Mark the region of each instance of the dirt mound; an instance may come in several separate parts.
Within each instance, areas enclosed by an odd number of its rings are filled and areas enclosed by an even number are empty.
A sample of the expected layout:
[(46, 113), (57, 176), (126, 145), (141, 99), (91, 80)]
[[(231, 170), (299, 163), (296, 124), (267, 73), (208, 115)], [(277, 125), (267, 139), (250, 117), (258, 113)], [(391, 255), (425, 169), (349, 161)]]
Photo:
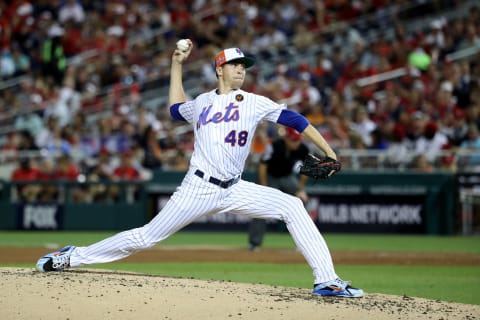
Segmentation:
[(78, 269), (57, 273), (39, 273), (32, 269), (10, 268), (0, 268), (0, 319), (64, 319), (212, 319), (265, 319), (391, 319), (427, 319), (432, 320), (463, 319), (467, 320), (480, 319), (480, 306), (468, 305), (408, 297), (394, 296), (367, 293), (365, 297), (354, 299), (318, 297), (310, 294), (311, 290), (260, 285), (243, 284), (228, 282), (170, 278), (165, 277), (131, 273), (85, 269)]

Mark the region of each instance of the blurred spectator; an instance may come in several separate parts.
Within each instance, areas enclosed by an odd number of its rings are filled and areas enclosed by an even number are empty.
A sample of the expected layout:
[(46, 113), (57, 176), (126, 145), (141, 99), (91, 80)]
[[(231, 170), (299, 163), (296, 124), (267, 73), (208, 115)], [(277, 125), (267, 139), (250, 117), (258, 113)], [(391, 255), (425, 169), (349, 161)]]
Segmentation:
[(325, 124), (319, 128), (320, 132), (334, 149), (345, 148), (349, 148), (350, 144), (348, 132), (348, 129), (344, 122), (337, 117), (333, 116), (327, 116), (326, 119)]
[(97, 163), (93, 165), (88, 174), (87, 180), (92, 181), (110, 181), (113, 177), (113, 173), (115, 169), (115, 166), (112, 161), (111, 155), (108, 150), (102, 149), (99, 153)]
[(406, 137), (406, 131), (404, 127), (400, 124), (396, 124), (393, 129), (391, 133), (391, 139), (386, 151), (386, 158), (387, 166), (392, 167), (404, 167), (409, 164), (413, 156), (413, 154), (409, 147)]
[(291, 95), (293, 91), (293, 83), (292, 79), (295, 75), (290, 74), (293, 73), (288, 70), (288, 65), (283, 63), (275, 67), (275, 72), (272, 77), (268, 82), (263, 85), (263, 90), (271, 99), (280, 101)]
[(267, 123), (261, 123), (257, 128), (254, 135), (250, 153), (246, 163), (246, 167), (250, 170), (256, 170), (258, 164), (262, 155), (266, 150), (267, 146), (269, 145), (271, 140), (269, 136), (267, 131), (268, 125)]
[(73, 68), (68, 68), (62, 86), (58, 93), (58, 97), (52, 107), (48, 108), (44, 113), (45, 117), (53, 117), (57, 118), (60, 126), (64, 126), (72, 122), (75, 115), (80, 110), (81, 98), (79, 93), (75, 91), (75, 81), (74, 77), (75, 69)]
[(189, 166), (189, 162), (184, 151), (182, 150), (176, 150), (171, 162), (169, 165), (169, 169), (173, 171), (178, 171), (185, 172), (187, 171)]
[(135, 165), (132, 151), (126, 151), (121, 154), (120, 160), (120, 164), (114, 169), (112, 178), (114, 180), (127, 181), (137, 181), (141, 180), (140, 172)]
[(17, 182), (18, 184), (16, 190), (18, 198), (21, 202), (37, 202), (38, 195), (41, 190), (41, 186), (38, 184), (30, 183), (39, 179), (40, 175), (40, 171), (36, 167), (32, 166), (30, 158), (20, 158), (18, 166), (12, 173), (10, 178), (12, 182)]
[(73, 181), (77, 181), (77, 179), (80, 173), (80, 170), (78, 166), (73, 162), (72, 158), (67, 155), (63, 155), (57, 158), (56, 169), (54, 174), (56, 179), (60, 180)]
[[(87, 174), (87, 183), (89, 190), (88, 192), (90, 201), (96, 202), (103, 201), (111, 201), (115, 195), (116, 190), (112, 190), (112, 186), (108, 182), (113, 181), (113, 173), (115, 169), (115, 165), (113, 163), (111, 155), (106, 149), (101, 149), (98, 156), (98, 161), (90, 168)], [(108, 183), (101, 183), (106, 182)]]
[(429, 173), (433, 172), (433, 167), (428, 160), (424, 154), (417, 154), (413, 159), (410, 165), (411, 169), (422, 172)]
[(312, 85), (311, 80), (311, 76), (309, 72), (304, 71), (297, 75), (292, 94), (288, 101), (290, 108), (296, 108), (300, 112), (309, 106), (319, 104), (321, 101), (321, 96), (320, 92), (317, 88)]
[(435, 164), (445, 146), (448, 145), (448, 140), (445, 134), (438, 131), (438, 127), (437, 122), (433, 121), (429, 121), (425, 126), (423, 135), (416, 140), (415, 151), (416, 154), (423, 154), (428, 162), (431, 164)]
[[(456, 150), (450, 149), (449, 148), (450, 151), (445, 155), (444, 155), (440, 158), (440, 162), (438, 165), (438, 169), (442, 171), (445, 171), (453, 173), (457, 172), (458, 169), (455, 151)], [(443, 149), (448, 150), (448, 146)]]
[(458, 63), (456, 70), (454, 86), (453, 90), (453, 94), (456, 98), (458, 107), (462, 108), (466, 108), (471, 102), (471, 94), (475, 87), (475, 83), (475, 79), (471, 72), (470, 64), (466, 61), (461, 61), (463, 62)]
[(42, 59), (43, 75), (48, 78), (48, 77), (52, 77), (52, 78), (56, 84), (61, 84), (63, 79), (64, 72), (67, 66), (66, 58), (63, 50), (62, 39), (64, 35), (65, 31), (61, 26), (57, 25), (53, 25), (48, 31), (48, 38), (43, 41), (42, 48)]
[(82, 143), (80, 132), (79, 132), (74, 128), (72, 124), (67, 124), (69, 125), (64, 126), (62, 130), (62, 134), (64, 138), (70, 145), (70, 155), (75, 158), (76, 161), (84, 160), (87, 156), (88, 155), (84, 153), (85, 149), (83, 149), (84, 145)]
[(440, 85), (440, 87), (436, 95), (435, 99), (436, 105), (433, 116), (436, 118), (443, 118), (447, 112), (452, 112), (457, 106), (456, 99), (453, 95), (453, 85), (451, 81), (443, 81)]
[(85, 19), (85, 13), (81, 3), (81, 1), (73, 0), (66, 0), (62, 6), (61, 6), (59, 11), (58, 14), (59, 21), (63, 23), (70, 21), (77, 23), (82, 23)]
[(312, 72), (314, 78), (314, 82), (317, 88), (332, 88), (334, 87), (338, 77), (338, 74), (335, 74), (333, 67), (334, 67), (332, 61), (321, 51), (316, 57), (316, 63)]
[(310, 123), (317, 128), (324, 124), (325, 120), (325, 116), (323, 112), (322, 108), (320, 105), (316, 104), (317, 105), (311, 105), (307, 106), (306, 110), (304, 110), (305, 116)]
[(473, 23), (467, 23), (466, 26), (466, 33), (456, 48), (460, 50), (480, 45), (480, 36), (477, 31), (477, 26)]
[[(97, 155), (100, 149), (99, 146), (99, 142), (95, 135), (99, 133), (97, 133), (90, 124), (84, 123), (86, 124), (80, 125), (84, 120), (76, 120), (71, 126), (73, 131), (76, 136), (76, 145), (75, 149), (80, 152), (80, 156), (88, 159), (93, 157)], [(78, 113), (76, 117), (77, 118), (82, 113)]]
[(253, 45), (252, 50), (254, 54), (258, 54), (260, 56), (269, 57), (277, 52), (273, 51), (284, 47), (287, 42), (287, 38), (284, 32), (280, 29), (276, 28), (274, 24), (267, 23), (261, 28), (254, 38), (252, 44)]
[(120, 122), (120, 127), (118, 133), (115, 135), (116, 139), (116, 149), (118, 153), (123, 153), (127, 151), (132, 149), (135, 145), (137, 141), (134, 141), (135, 132), (135, 128), (131, 122), (125, 118)]
[[(113, 181), (129, 182), (136, 181), (141, 181), (142, 179), (140, 168), (135, 162), (132, 151), (127, 151), (122, 153), (120, 157), (120, 162), (118, 166), (114, 169), (112, 177)], [(127, 201), (131, 201), (138, 196), (138, 192), (139, 188), (137, 185), (124, 184), (120, 185), (115, 185), (110, 186), (109, 193), (111, 197), (115, 202), (119, 200), (123, 192), (126, 192)]]
[(82, 34), (82, 31), (78, 24), (76, 24), (71, 20), (66, 21), (68, 22), (63, 23), (64, 31), (65, 33), (62, 39), (62, 44), (64, 51), (65, 56), (70, 58), (80, 53), (85, 48), (85, 43), (84, 34)]
[(15, 71), (15, 62), (13, 57), (12, 54), (8, 48), (4, 48), (1, 53), (0, 62), (0, 74), (1, 78), (6, 78), (14, 75)]
[(302, 22), (298, 21), (295, 25), (295, 29), (294, 34), (292, 38), (292, 42), (295, 47), (300, 50), (305, 50), (309, 48), (314, 41), (316, 36), (315, 33), (308, 29), (306, 25)]
[(79, 166), (75, 163), (71, 157), (67, 155), (61, 155), (57, 160), (56, 169), (54, 175), (56, 180), (68, 182), (76, 182), (73, 184), (69, 185), (70, 194), (66, 196), (70, 196), (69, 200), (75, 202), (85, 202), (89, 199), (88, 186), (81, 184), (76, 183), (79, 182), (83, 182), (82, 179), (84, 179), (83, 175), (81, 174)]
[(97, 150), (105, 149), (112, 153), (119, 153), (119, 151), (116, 137), (113, 130), (111, 118), (102, 118), (98, 120), (97, 125), (98, 133), (94, 136), (97, 141), (95, 144), (97, 146)]
[[(45, 203), (58, 201), (60, 199), (59, 188), (58, 184), (56, 181), (57, 177), (56, 170), (56, 164), (54, 159), (49, 157), (44, 157), (40, 163), (39, 170), (40, 168), (40, 174), (39, 179), (43, 182), (41, 186), (41, 191), (39, 195), (39, 201)], [(52, 183), (46, 183), (50, 181)]]
[(410, 151), (414, 153), (417, 149), (417, 142), (421, 139), (424, 133), (425, 127), (428, 120), (426, 115), (419, 111), (415, 112), (408, 115), (408, 119), (406, 125), (406, 141), (408, 144), (407, 146)]
[(373, 143), (371, 133), (375, 130), (377, 126), (369, 117), (368, 112), (364, 106), (358, 106), (353, 112), (353, 120), (350, 127), (352, 130), (360, 136), (363, 143), (366, 147), (370, 147)]
[(140, 88), (130, 69), (126, 66), (122, 65), (117, 65), (115, 70), (116, 76), (118, 79), (114, 85), (112, 93), (112, 97), (115, 111), (121, 114), (126, 114), (132, 111), (137, 107), (140, 102), (141, 98), (140, 93)]
[(468, 129), (468, 126), (465, 112), (461, 108), (457, 108), (452, 112), (447, 113), (445, 117), (440, 121), (443, 125), (442, 131), (447, 135), (449, 142), (452, 146), (459, 146), (463, 142), (466, 137)]
[(48, 155), (52, 156), (56, 156), (60, 154), (63, 155), (70, 155), (72, 152), (72, 145), (69, 140), (68, 131), (66, 128), (58, 127), (52, 133), (51, 140), (48, 140), (45, 145), (41, 146), (42, 150), (46, 151)]
[(137, 132), (144, 132), (150, 126), (152, 130), (157, 131), (161, 130), (163, 128), (162, 123), (159, 119), (157, 119), (156, 115), (144, 106), (140, 105), (129, 115), (128, 120), (134, 124)]
[(44, 148), (48, 143), (52, 141), (55, 135), (55, 131), (56, 132), (60, 130), (60, 128), (57, 117), (52, 116), (47, 118), (46, 122), (47, 122), (46, 126), (40, 130), (36, 136), (35, 137), (35, 143), (36, 141), (38, 147), (40, 148)]
[(18, 151), (37, 151), (39, 150), (36, 144), (32, 135), (29, 131), (25, 130), (24, 130), (19, 133), (20, 139), (18, 146)]
[(138, 140), (138, 144), (141, 149), (143, 154), (141, 163), (144, 168), (150, 169), (154, 170), (162, 168), (162, 164), (163, 152), (159, 142), (157, 138), (157, 132), (151, 127), (153, 126), (148, 126), (141, 135)]
[(35, 112), (30, 111), (22, 114), (20, 114), (16, 117), (14, 122), (14, 126), (16, 130), (24, 130), (28, 131), (31, 135), (36, 137), (44, 128), (44, 124), (40, 116)]
[(13, 47), (12, 48), (11, 57), (13, 61), (14, 67), (14, 71), (13, 76), (17, 77), (22, 75), (30, 71), (30, 61), (27, 55), (24, 54), (20, 49), (17, 43), (11, 46)]
[(18, 133), (14, 132), (7, 134), (5, 143), (2, 144), (0, 148), (0, 162), (4, 162), (9, 163), (18, 160), (17, 152), (18, 148), (18, 146), (20, 143), (20, 138)]
[(468, 128), (466, 139), (460, 144), (460, 148), (470, 151), (472, 154), (471, 156), (467, 156), (466, 159), (461, 164), (477, 168), (480, 164), (480, 136), (478, 127), (474, 124), (470, 124)]
[(384, 133), (381, 129), (377, 127), (372, 131), (370, 133), (370, 138), (371, 144), (369, 147), (370, 149), (381, 150), (386, 150), (388, 147), (388, 143), (385, 137)]
[(180, 139), (176, 132), (174, 128), (173, 128), (166, 130), (166, 131), (164, 136), (160, 138), (160, 145), (163, 151), (175, 150), (178, 149), (179, 139)]
[(467, 122), (469, 124), (473, 124), (477, 126), (477, 128), (480, 128), (480, 90), (477, 90), (478, 96), (478, 101), (474, 103), (469, 106), (465, 111)]

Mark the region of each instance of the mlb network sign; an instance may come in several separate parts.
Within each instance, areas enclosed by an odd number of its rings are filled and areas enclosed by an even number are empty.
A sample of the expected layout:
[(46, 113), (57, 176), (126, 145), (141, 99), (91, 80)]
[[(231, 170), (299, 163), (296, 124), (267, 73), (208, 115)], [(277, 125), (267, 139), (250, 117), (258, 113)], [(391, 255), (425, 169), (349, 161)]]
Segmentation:
[(17, 210), (18, 224), (18, 229), (37, 230), (52, 230), (61, 229), (62, 207), (57, 204), (23, 204), (18, 206)]
[(424, 206), (424, 197), (420, 196), (390, 196), (386, 197), (378, 196), (373, 197), (361, 196), (340, 197), (327, 195), (326, 197), (311, 197), (306, 207), (310, 215), (321, 231), (360, 232), (377, 232), (424, 233), (426, 225)]

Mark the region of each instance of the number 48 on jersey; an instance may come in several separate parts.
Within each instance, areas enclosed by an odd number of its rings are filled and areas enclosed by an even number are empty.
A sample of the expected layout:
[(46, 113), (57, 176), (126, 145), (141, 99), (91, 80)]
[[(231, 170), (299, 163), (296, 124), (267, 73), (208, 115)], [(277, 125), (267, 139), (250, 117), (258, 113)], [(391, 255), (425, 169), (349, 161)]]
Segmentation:
[(236, 130), (231, 130), (224, 139), (225, 143), (229, 143), (233, 148), (237, 144), (242, 147), (247, 143), (248, 135), (248, 131), (242, 131), (238, 132), (238, 136)]

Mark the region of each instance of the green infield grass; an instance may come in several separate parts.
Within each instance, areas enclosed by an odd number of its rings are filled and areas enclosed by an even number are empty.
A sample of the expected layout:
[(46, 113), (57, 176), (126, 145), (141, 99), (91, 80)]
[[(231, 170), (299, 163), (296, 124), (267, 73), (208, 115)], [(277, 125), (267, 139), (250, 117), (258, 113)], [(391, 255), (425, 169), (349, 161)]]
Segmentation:
[[(453, 236), (392, 235), (332, 234), (323, 234), (331, 250), (376, 251), (405, 252), (444, 252), (480, 254), (480, 236), (474, 236), (467, 237)], [(23, 232), (15, 231), (0, 231), (0, 247), (12, 246), (29, 247), (43, 247), (55, 244), (61, 246), (71, 244), (81, 246), (90, 244), (115, 234), (115, 232), (95, 231), (87, 232), (57, 231), (59, 232), (36, 231)], [(162, 241), (160, 245), (207, 245), (237, 248), (246, 247), (247, 235), (241, 232), (191, 232), (181, 231)], [(293, 248), (294, 244), (289, 234), (280, 232), (267, 233), (263, 246), (271, 248)]]
[[(405, 266), (391, 265), (373, 266), (336, 264), (336, 272), (346, 280), (352, 280), (354, 285), (361, 287), (368, 293), (380, 293), (420, 297), (480, 305), (480, 297), (475, 293), (480, 284), (480, 266)], [(207, 263), (203, 262), (189, 263), (136, 263), (116, 262), (92, 267), (109, 269), (130, 271), (174, 277), (221, 280), (238, 282), (255, 283), (304, 288), (311, 288), (312, 282), (311, 270), (307, 264), (235, 263)], [(480, 237), (384, 235), (362, 235), (326, 234), (325, 238), (331, 250), (402, 252), (449, 253), (469, 253), (473, 255), (480, 255)], [(56, 245), (61, 246), (68, 244), (87, 245), (113, 234), (113, 232), (0, 232), (0, 247), (40, 247)], [(161, 243), (162, 246), (180, 246), (207, 245), (237, 248), (246, 247), (246, 233), (225, 233), (179, 232)], [(294, 248), (293, 242), (287, 233), (267, 233), (264, 246), (268, 248)], [(30, 264), (14, 264), (19, 267), (34, 267), (35, 260)], [(0, 266), (13, 266), (7, 263)]]

